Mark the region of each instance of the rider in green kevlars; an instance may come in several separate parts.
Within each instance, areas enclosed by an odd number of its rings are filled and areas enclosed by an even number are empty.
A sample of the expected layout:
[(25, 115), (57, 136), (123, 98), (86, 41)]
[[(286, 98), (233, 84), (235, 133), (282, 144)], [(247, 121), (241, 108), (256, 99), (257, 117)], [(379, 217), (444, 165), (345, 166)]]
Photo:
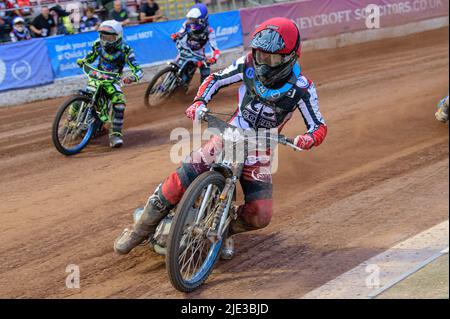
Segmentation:
[[(137, 64), (134, 52), (130, 46), (123, 42), (123, 29), (120, 23), (113, 20), (103, 21), (98, 30), (100, 39), (95, 41), (91, 50), (84, 59), (78, 59), (77, 64), (81, 66), (86, 62), (92, 64), (98, 57), (98, 69), (102, 71), (112, 72), (121, 74), (126, 64), (130, 69), (133, 75), (123, 78), (124, 84), (129, 84), (133, 82), (137, 82), (142, 78), (143, 72), (140, 66)], [(109, 133), (111, 147), (119, 147), (123, 145), (122, 129), (123, 125), (126, 100), (119, 83), (108, 83), (105, 87), (106, 92), (112, 103), (112, 121)], [(76, 116), (77, 110), (72, 106), (69, 112), (69, 117)]]

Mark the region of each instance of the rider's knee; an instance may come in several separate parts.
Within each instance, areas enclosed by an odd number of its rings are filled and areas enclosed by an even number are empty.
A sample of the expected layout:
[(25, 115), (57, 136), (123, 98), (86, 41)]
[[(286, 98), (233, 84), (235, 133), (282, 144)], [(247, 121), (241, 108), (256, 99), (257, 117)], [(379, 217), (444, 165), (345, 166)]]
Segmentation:
[(161, 188), (161, 193), (164, 198), (172, 205), (176, 205), (181, 199), (185, 191), (185, 187), (184, 187), (181, 179), (177, 171), (171, 173), (167, 179), (166, 179)]
[(241, 210), (241, 215), (247, 223), (256, 229), (260, 229), (268, 226), (271, 220), (273, 212), (272, 205), (272, 199), (265, 199), (263, 200), (255, 200), (245, 204)]
[(116, 92), (110, 96), (112, 104), (115, 105), (121, 105), (125, 106), (126, 102), (126, 100), (125, 95), (121, 92)]
[(205, 163), (201, 162), (198, 163), (194, 161), (186, 161), (174, 172), (172, 172), (163, 184), (161, 190), (162, 194), (167, 200), (171, 205), (176, 205), (181, 199), (185, 191), (194, 180), (202, 173), (208, 170), (208, 167)]

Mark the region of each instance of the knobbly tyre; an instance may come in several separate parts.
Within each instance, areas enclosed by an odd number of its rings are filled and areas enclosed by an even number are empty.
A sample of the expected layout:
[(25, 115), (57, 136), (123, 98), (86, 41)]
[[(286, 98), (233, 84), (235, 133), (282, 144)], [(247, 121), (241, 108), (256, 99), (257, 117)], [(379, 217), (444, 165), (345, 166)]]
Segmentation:
[[(102, 132), (105, 123), (111, 125), (111, 114), (112, 104), (106, 93), (104, 86), (109, 83), (121, 83), (121, 77), (119, 73), (108, 72), (99, 70), (88, 63), (83, 63), (83, 71), (89, 79), (88, 85), (85, 90), (80, 90), (78, 94), (66, 101), (59, 109), (54, 120), (52, 130), (52, 140), (57, 150), (64, 155), (73, 155), (82, 151), (87, 145), (92, 137)], [(77, 114), (69, 114), (74, 111)]]
[[(241, 176), (245, 161), (234, 160), (229, 162), (220, 156), (216, 163), (212, 165), (210, 170), (198, 176), (187, 189), (180, 202), (159, 224), (153, 236), (140, 245), (148, 245), (157, 253), (166, 256), (166, 268), (172, 285), (181, 292), (190, 292), (201, 286), (211, 273), (217, 260), (222, 247), (222, 241), (226, 238), (228, 227), (231, 221), (237, 217), (233, 202), (235, 201), (236, 185)], [(264, 139), (264, 143), (253, 143), (243, 135), (233, 133), (237, 128), (214, 116), (209, 110), (204, 110), (201, 118), (208, 123), (208, 127), (218, 132), (221, 139), (228, 145), (232, 145), (232, 150), (244, 150), (241, 159), (245, 159), (251, 150), (262, 149), (267, 150), (267, 141), (291, 147), (295, 150), (303, 150), (294, 144), (293, 140), (281, 135), (271, 136)], [(134, 214), (135, 223), (143, 211), (142, 209), (137, 209)], [(236, 159), (236, 155), (231, 158)]]
[(163, 101), (167, 99), (175, 92), (177, 88), (181, 88), (186, 92), (188, 91), (190, 83), (199, 65), (209, 65), (205, 57), (195, 52), (180, 41), (178, 39), (176, 46), (179, 52), (178, 56), (176, 60), (168, 63), (168, 65), (157, 73), (150, 82), (146, 90), (145, 95), (144, 102), (147, 107), (152, 107), (160, 105)]

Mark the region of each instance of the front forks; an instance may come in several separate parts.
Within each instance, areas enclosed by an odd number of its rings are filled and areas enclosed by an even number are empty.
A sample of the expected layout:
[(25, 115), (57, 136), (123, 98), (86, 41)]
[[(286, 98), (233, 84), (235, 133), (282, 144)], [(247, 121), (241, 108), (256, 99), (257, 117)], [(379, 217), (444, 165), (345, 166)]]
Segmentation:
[(88, 129), (89, 125), (91, 125), (95, 120), (92, 115), (91, 112), (90, 104), (85, 104), (83, 101), (77, 112), (77, 116), (74, 122), (75, 126), (74, 128), (77, 135), (81, 132)]
[(206, 235), (209, 240), (213, 243), (220, 241), (223, 237), (223, 233), (227, 228), (231, 221), (231, 220), (236, 217), (229, 214), (231, 205), (232, 205), (237, 179), (235, 175), (231, 178), (227, 178), (225, 186), (219, 197), (219, 206), (216, 211), (214, 217), (213, 223), (211, 227), (208, 231)]

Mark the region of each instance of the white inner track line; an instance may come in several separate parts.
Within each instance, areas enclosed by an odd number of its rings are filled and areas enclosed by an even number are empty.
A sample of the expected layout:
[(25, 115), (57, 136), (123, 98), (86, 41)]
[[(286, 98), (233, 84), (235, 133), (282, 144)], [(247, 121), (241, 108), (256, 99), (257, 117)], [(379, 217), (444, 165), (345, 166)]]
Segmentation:
[[(304, 295), (303, 298), (310, 299), (322, 298), (343, 299), (351, 299), (372, 298), (399, 282), (439, 257), (448, 252), (449, 242), (449, 221), (447, 220), (406, 240), (394, 246), (382, 253), (373, 257), (347, 272), (339, 276), (320, 287)], [(372, 283), (374, 278), (379, 280), (376, 285), (368, 285)], [(378, 269), (378, 274), (374, 273), (374, 269)]]
[(448, 253), (449, 249), (449, 247), (447, 247), (447, 248), (435, 254), (435, 255), (420, 263), (415, 267), (411, 269), (399, 277), (368, 296), (368, 298), (372, 299), (376, 297), (393, 286), (407, 278), (435, 260), (444, 255)]

